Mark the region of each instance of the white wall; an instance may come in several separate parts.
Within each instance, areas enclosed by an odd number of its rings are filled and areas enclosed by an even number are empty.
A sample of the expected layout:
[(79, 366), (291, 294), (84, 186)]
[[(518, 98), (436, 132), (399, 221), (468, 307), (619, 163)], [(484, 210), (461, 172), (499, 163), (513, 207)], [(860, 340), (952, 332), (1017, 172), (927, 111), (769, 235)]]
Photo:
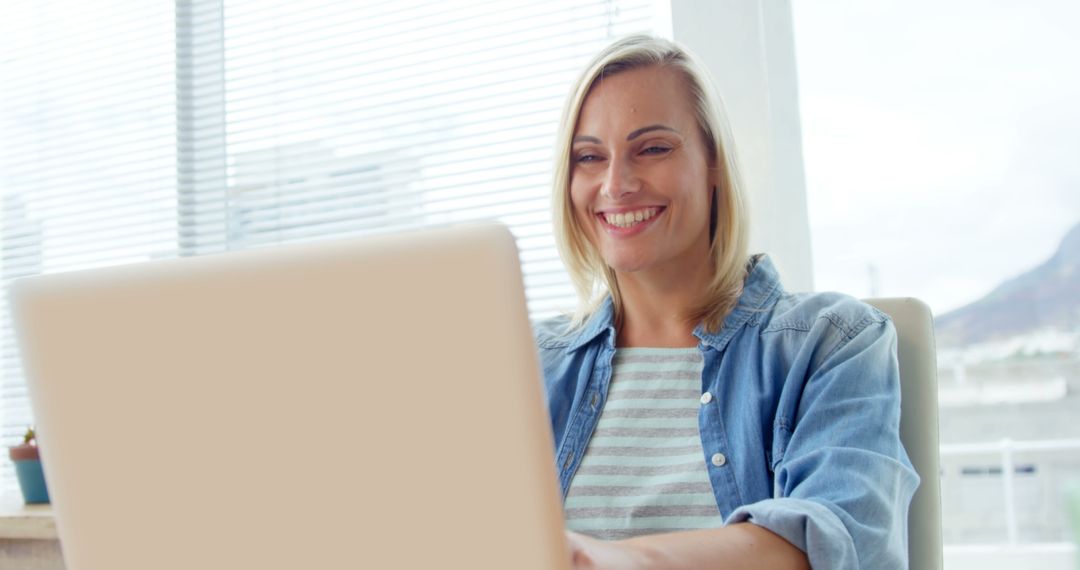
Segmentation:
[(786, 288), (792, 291), (812, 291), (812, 264), (803, 165), (792, 18), (790, 0), (670, 0), (672, 38), (687, 46), (704, 60), (717, 81), (731, 121), (751, 209), (751, 252), (768, 252), (779, 268)]

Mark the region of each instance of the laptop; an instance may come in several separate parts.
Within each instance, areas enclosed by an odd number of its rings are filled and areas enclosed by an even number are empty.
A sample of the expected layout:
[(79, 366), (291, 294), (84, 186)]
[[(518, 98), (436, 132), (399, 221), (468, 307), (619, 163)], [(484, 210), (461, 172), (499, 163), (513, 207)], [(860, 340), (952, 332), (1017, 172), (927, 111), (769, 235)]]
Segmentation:
[(68, 570), (374, 568), (425, 568), (560, 569), (568, 566), (550, 430), (513, 236), (505, 227), (493, 224), (221, 254), (30, 278), (13, 284), (11, 296), (60, 541)]

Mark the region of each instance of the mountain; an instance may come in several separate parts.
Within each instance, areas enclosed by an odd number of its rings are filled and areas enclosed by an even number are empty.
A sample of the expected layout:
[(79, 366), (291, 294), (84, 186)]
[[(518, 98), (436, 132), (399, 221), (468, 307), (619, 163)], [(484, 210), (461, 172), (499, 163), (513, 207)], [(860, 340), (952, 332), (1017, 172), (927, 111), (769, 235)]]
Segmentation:
[(1080, 224), (1068, 232), (1052, 257), (1037, 267), (1003, 283), (981, 299), (935, 318), (935, 328), (939, 346), (957, 346), (1004, 339), (1041, 329), (1052, 328), (1071, 331), (1080, 328)]

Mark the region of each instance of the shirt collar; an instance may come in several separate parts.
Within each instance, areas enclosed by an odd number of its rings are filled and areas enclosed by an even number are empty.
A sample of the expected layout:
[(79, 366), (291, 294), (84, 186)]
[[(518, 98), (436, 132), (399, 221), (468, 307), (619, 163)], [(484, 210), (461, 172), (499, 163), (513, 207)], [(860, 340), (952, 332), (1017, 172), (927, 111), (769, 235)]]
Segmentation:
[[(718, 331), (710, 333), (700, 323), (695, 329), (693, 333), (701, 342), (718, 350), (722, 349), (738, 331), (754, 314), (759, 313), (775, 302), (776, 298), (783, 292), (778, 273), (768, 256), (763, 253), (751, 257), (743, 289), (735, 308), (725, 317), (722, 328)], [(606, 342), (613, 346), (615, 341), (614, 318), (614, 310), (611, 298), (607, 296), (573, 338), (568, 346), (568, 350), (573, 351), (592, 342), (603, 333), (609, 333)]]
[(778, 272), (767, 255), (758, 254), (751, 257), (743, 290), (734, 309), (726, 316), (720, 329), (715, 332), (707, 332), (701, 323), (696, 327), (693, 334), (705, 344), (717, 350), (722, 350), (731, 339), (755, 314), (759, 314), (774, 304), (783, 291)]
[(607, 295), (569, 344), (568, 349), (574, 351), (590, 343), (605, 331), (609, 333), (607, 341), (613, 347), (615, 338), (614, 319), (614, 309), (611, 297)]

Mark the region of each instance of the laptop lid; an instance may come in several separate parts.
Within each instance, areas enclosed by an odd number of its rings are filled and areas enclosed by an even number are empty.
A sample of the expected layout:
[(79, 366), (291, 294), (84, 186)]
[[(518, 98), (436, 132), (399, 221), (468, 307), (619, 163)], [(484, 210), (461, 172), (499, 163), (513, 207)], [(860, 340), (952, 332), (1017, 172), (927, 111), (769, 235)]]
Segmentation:
[(506, 227), (490, 225), (256, 250), (30, 278), (13, 285), (12, 301), (60, 539), (69, 570), (372, 568), (565, 568), (567, 560), (550, 433), (514, 240)]

